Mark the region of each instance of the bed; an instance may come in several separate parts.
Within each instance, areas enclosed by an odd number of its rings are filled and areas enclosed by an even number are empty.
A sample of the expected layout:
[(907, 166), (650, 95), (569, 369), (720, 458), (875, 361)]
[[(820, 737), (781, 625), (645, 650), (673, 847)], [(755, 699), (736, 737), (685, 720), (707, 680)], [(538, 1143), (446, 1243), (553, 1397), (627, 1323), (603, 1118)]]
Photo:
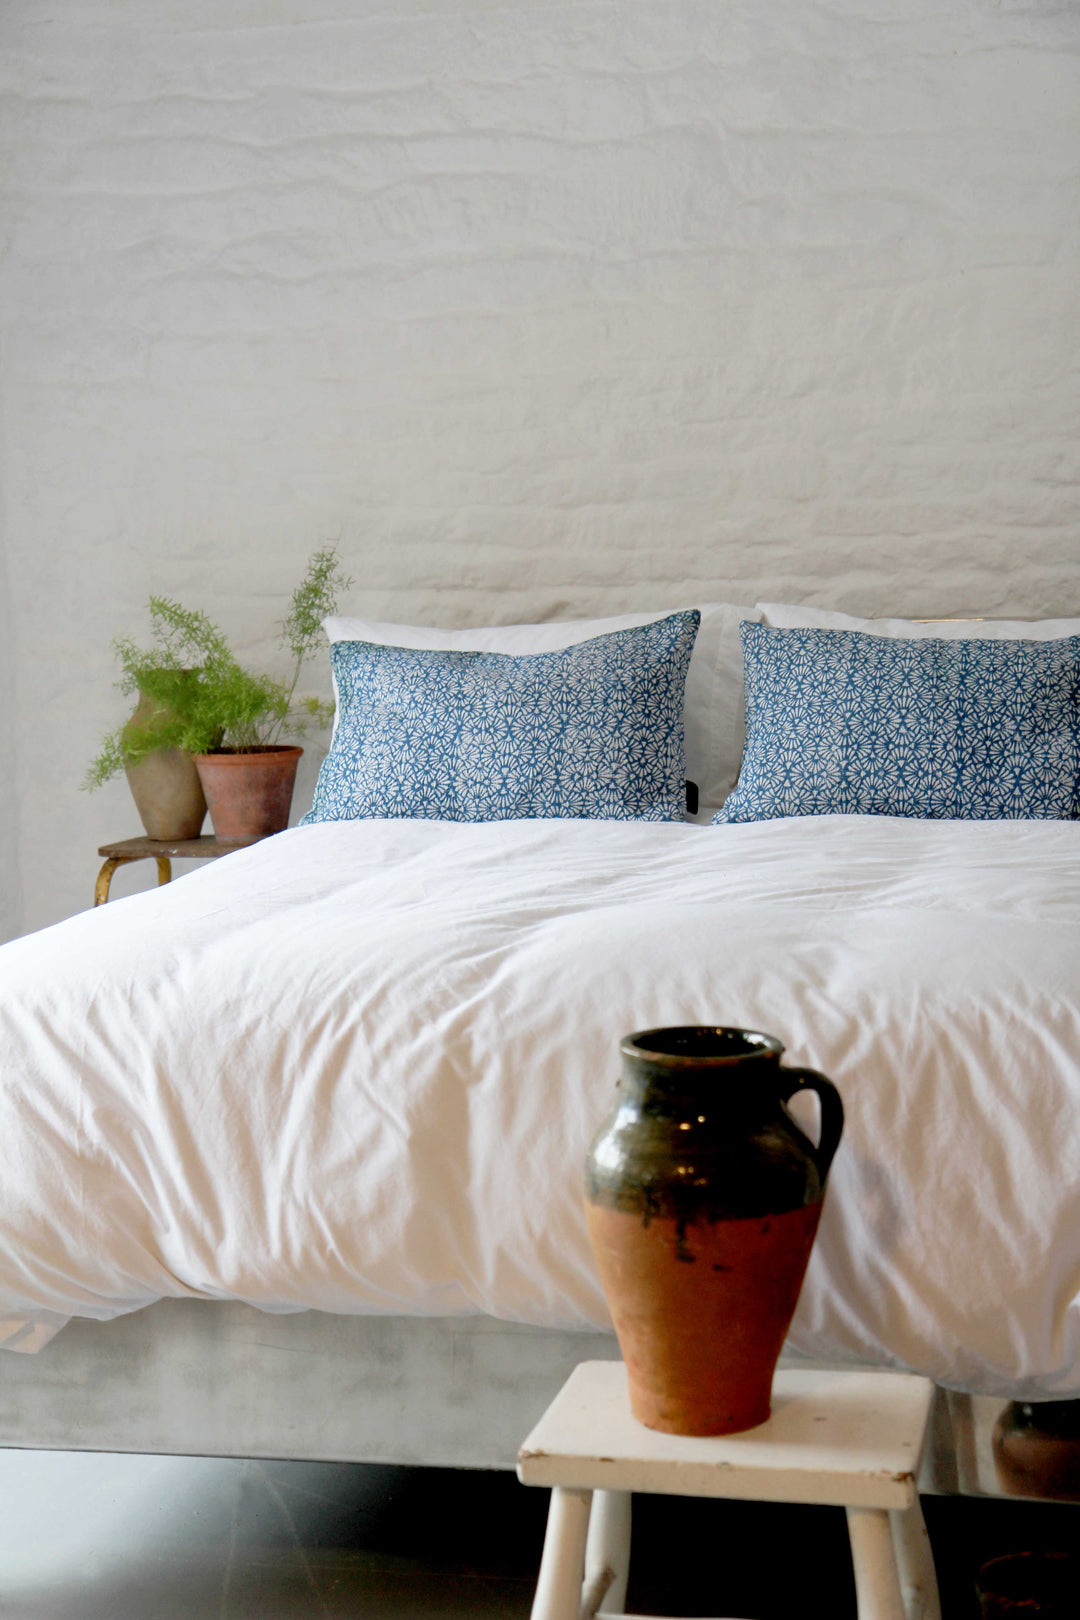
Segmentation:
[(618, 1039), (631, 1028), (709, 1020), (771, 1031), (841, 1088), (848, 1123), (787, 1351), (819, 1362), (911, 1368), (969, 1396), (1038, 1400), (1080, 1395), (1080, 821), (803, 814), (730, 824), (544, 817), (473, 822), (374, 816), (303, 825), (157, 890), (80, 915), (0, 950), (1, 1317), (8, 1354), (0, 1367), (0, 1443), (507, 1466), (519, 1437), (576, 1360), (618, 1353), (586, 1240), (580, 1197), (583, 1153), (612, 1096)]

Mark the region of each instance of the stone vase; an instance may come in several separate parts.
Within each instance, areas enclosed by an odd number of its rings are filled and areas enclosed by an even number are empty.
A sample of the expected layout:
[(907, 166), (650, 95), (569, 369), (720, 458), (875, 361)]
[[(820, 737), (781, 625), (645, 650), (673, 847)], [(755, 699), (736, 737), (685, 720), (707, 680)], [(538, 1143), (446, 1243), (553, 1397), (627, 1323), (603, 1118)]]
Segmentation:
[[(178, 841), (199, 837), (206, 812), (207, 804), (193, 757), (177, 748), (155, 750), (135, 765), (126, 767), (125, 774), (147, 837), (169, 841)], [(160, 715), (163, 706), (144, 692), (124, 729), (124, 737), (143, 729)]]
[[(797, 1302), (822, 1208), (826, 1176), (843, 1128), (843, 1105), (832, 1082), (810, 1070), (781, 1066), (782, 1043), (758, 1032), (713, 1026), (642, 1031), (623, 1040), (618, 1103), (593, 1140), (586, 1164), (586, 1213), (589, 1232), (627, 1370), (632, 1412), (645, 1425), (665, 1432), (701, 1435), (730, 1433), (756, 1426), (769, 1416), (773, 1372)], [(820, 1143), (815, 1147), (783, 1107), (799, 1090), (815, 1090), (821, 1105)]]

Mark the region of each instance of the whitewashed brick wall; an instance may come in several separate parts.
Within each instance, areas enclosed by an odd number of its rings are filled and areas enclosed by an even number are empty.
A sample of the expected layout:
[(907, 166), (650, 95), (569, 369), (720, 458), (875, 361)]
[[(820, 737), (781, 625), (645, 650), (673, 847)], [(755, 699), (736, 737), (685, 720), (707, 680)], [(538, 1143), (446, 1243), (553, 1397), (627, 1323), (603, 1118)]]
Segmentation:
[[(17, 720), (17, 786), (0, 791), (4, 853), (18, 868), (2, 891), (5, 929), (39, 926), (88, 902), (98, 841), (138, 830), (122, 783), (90, 798), (77, 788), (99, 733), (122, 714), (108, 643), (115, 633), (141, 634), (152, 589), (207, 608), (253, 659), (273, 658), (272, 625), (311, 548), (336, 536), (357, 580), (352, 605), (388, 617), (459, 623), (546, 617), (710, 597), (804, 599), (872, 612), (1079, 613), (1077, 316), (1080, 155), (1080, 7), (1043, 0), (219, 0), (8, 0), (0, 11), (4, 175), (0, 284), (4, 374), (2, 491), (11, 605), (7, 671)], [(116, 879), (118, 893), (149, 880), (141, 867)]]

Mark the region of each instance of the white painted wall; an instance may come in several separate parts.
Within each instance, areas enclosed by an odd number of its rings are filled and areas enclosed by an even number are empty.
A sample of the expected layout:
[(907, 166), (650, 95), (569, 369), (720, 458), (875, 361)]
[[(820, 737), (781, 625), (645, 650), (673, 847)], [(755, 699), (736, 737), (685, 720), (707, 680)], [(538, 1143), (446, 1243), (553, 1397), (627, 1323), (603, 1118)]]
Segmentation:
[[(19, 803), (16, 787), (15, 758), (15, 724), (16, 718), (13, 619), (4, 550), (0, 546), (0, 848), (4, 849), (0, 861), (0, 941), (9, 938), (20, 930), (21, 911), (16, 841), (19, 816)], [(4, 532), (2, 494), (0, 494), (0, 535)]]
[[(0, 789), (6, 930), (39, 926), (87, 903), (100, 841), (139, 830), (122, 783), (90, 798), (77, 788), (98, 734), (122, 714), (108, 643), (143, 630), (145, 598), (156, 590), (208, 608), (253, 660), (273, 657), (272, 625), (311, 548), (335, 535), (358, 581), (350, 605), (383, 616), (460, 624), (660, 605), (692, 595), (805, 599), (869, 612), (1078, 612), (1077, 230), (1080, 171), (1080, 7), (1055, 0), (69, 0), (4, 0), (0, 21), (5, 186), (0, 291), (4, 368), (2, 468), (11, 603), (4, 680), (16, 682), (17, 787)], [(117, 893), (151, 879), (148, 867), (117, 877)]]

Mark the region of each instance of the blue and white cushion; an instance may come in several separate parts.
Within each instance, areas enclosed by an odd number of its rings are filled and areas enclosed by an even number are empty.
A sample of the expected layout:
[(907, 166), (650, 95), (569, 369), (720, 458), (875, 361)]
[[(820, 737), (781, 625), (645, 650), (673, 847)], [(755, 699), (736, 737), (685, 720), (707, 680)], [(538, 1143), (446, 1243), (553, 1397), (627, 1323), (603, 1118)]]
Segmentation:
[(372, 817), (481, 821), (539, 817), (681, 820), (684, 807), (683, 697), (687, 670), (700, 616), (694, 609), (646, 625), (595, 637), (558, 651), (524, 656), (479, 652), (421, 650), (354, 641), (336, 642), (331, 649), (339, 706), (334, 739), (318, 779), (312, 808), (300, 823)]
[(1051, 641), (890, 639), (860, 633), (817, 629), (781, 629), (746, 622), (741, 626), (746, 676), (746, 741), (738, 785), (713, 821), (724, 824), (796, 815), (843, 813), (891, 815), (932, 819), (1076, 818), (1080, 813), (1080, 636)]

